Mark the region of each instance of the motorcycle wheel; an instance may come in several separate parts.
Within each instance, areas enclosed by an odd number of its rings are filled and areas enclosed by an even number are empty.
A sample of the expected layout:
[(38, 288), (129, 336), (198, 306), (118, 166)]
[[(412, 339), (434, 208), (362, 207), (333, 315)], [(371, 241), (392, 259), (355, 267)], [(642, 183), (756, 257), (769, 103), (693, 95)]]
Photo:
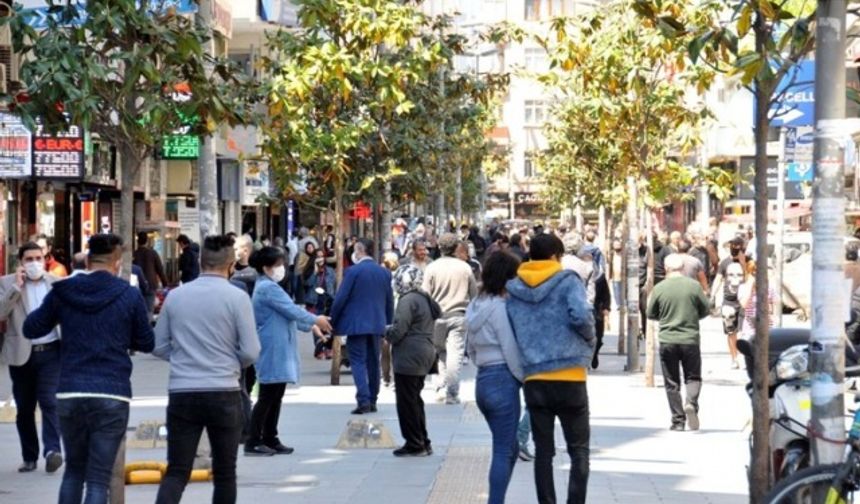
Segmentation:
[[(811, 467), (800, 471), (779, 482), (768, 494), (763, 501), (766, 504), (818, 504), (824, 502), (845, 503), (854, 502), (855, 488), (840, 484), (841, 488), (832, 488), (835, 479), (843, 464), (831, 464)], [(832, 501), (830, 492), (834, 493)]]

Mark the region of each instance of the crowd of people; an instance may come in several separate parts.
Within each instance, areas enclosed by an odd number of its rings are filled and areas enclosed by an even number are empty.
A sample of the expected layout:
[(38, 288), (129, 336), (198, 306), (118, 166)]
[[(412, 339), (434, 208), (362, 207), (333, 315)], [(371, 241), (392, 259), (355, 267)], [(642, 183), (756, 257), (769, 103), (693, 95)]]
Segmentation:
[[(301, 382), (300, 336), (311, 331), (316, 341), (314, 358), (330, 357), (329, 344), (335, 335), (346, 337), (346, 352), (356, 391), (353, 415), (374, 414), (383, 380), (393, 384), (403, 445), (393, 453), (400, 458), (432, 455), (422, 392), (429, 382), (438, 403), (459, 404), (461, 370), (467, 358), (477, 368), (476, 401), (493, 435), (489, 503), (503, 503), (516, 459), (533, 460), (538, 502), (556, 502), (553, 478), (554, 424), (559, 419), (571, 462), (567, 502), (585, 503), (590, 457), (588, 370), (600, 367), (599, 354), (610, 309), (623, 303), (621, 286), (624, 244), (617, 236), (604, 251), (593, 227), (577, 232), (561, 229), (490, 227), (485, 234), (470, 225), (437, 233), (420, 222), (411, 232), (401, 228), (380, 258), (373, 240), (351, 236), (344, 247), (344, 276), (337, 286), (335, 239), (331, 226), (314, 233), (303, 227), (289, 242), (232, 234), (206, 237), (200, 245), (180, 235), (180, 286), (169, 291), (153, 324), (157, 290), (168, 285), (163, 264), (144, 234), (139, 235), (131, 281), (121, 280), (122, 239), (111, 234), (93, 235), (69, 278), (51, 266), (49, 244), (35, 241), (19, 246), (17, 271), (0, 279), (0, 318), (6, 325), (1, 357), (10, 367), (23, 460), (20, 472), (36, 470), (40, 449), (34, 414), (37, 403), (42, 411), (42, 453), (48, 473), (66, 465), (59, 502), (80, 504), (85, 487), (88, 502), (105, 502), (114, 458), (128, 423), (133, 352), (148, 352), (169, 362), (167, 417), (168, 467), (158, 491), (157, 503), (179, 503), (189, 478), (202, 431), (206, 429), (212, 449), (213, 502), (236, 502), (236, 460), (241, 445), (245, 456), (273, 456), (294, 453), (277, 430), (286, 386)], [(734, 367), (736, 337), (750, 337), (755, 261), (744, 253), (746, 242), (732, 239), (728, 255), (721, 262), (713, 236), (695, 229), (654, 239), (650, 255), (643, 236), (638, 253), (643, 266), (653, 259), (653, 290), (649, 293), (646, 273), (640, 277), (642, 315), (659, 322), (660, 353), (673, 430), (697, 429), (701, 371), (699, 320), (720, 306)]]

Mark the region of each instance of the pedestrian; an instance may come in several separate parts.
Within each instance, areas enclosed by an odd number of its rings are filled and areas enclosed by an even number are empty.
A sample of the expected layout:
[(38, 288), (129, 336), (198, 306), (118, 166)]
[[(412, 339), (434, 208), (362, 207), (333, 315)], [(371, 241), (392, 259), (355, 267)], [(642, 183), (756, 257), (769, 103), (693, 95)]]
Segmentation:
[(298, 277), (297, 283), (298, 289), (295, 295), (295, 301), (300, 304), (305, 304), (306, 285), (309, 279), (312, 275), (315, 269), (314, 262), (317, 250), (323, 250), (318, 248), (314, 242), (310, 241), (306, 241), (297, 259), (296, 268), (296, 274)]
[(179, 260), (180, 280), (183, 284), (188, 283), (196, 279), (200, 274), (199, 248), (184, 234), (180, 234), (177, 238), (177, 242), (181, 249)]
[(436, 352), (432, 339), (434, 322), (441, 314), (441, 308), (428, 294), (421, 290), (423, 275), (421, 269), (413, 265), (405, 265), (397, 269), (393, 278), (394, 289), (399, 297), (393, 325), (386, 330), (385, 339), (392, 345), (392, 353), (397, 412), (401, 433), (405, 441), (404, 445), (393, 452), (397, 457), (414, 456), (427, 456), (432, 454), (432, 446), (427, 431), (424, 404), (421, 395), (426, 376), (435, 364)]
[(385, 331), (385, 326), (392, 322), (394, 307), (390, 272), (376, 263), (373, 258), (374, 243), (368, 239), (363, 238), (356, 241), (351, 259), (353, 265), (346, 270), (342, 283), (336, 295), (331, 311), (331, 316), (336, 334), (347, 335), (347, 350), (356, 389), (357, 407), (352, 410), (352, 414), (365, 414), (377, 411), (377, 402), (380, 386), (380, 341)]
[[(699, 430), (699, 405), (698, 400), (702, 385), (699, 320), (707, 316), (710, 303), (698, 283), (684, 274), (684, 263), (679, 255), (674, 254), (667, 257), (665, 262), (667, 274), (667, 278), (653, 290), (647, 309), (649, 319), (659, 321), (660, 360), (671, 417), (670, 431), (684, 431), (685, 425), (691, 430)], [(681, 369), (683, 374), (686, 391), (686, 400), (682, 402), (681, 391)]]
[(30, 472), (36, 470), (39, 456), (39, 438), (37, 432), (35, 413), (37, 402), (42, 414), (42, 442), (47, 472), (54, 472), (63, 464), (56, 396), (61, 372), (60, 345), (60, 328), (55, 326), (38, 339), (28, 340), (22, 330), (26, 317), (40, 307), (58, 278), (46, 272), (43, 248), (34, 242), (27, 242), (18, 249), (18, 266), (15, 273), (0, 278), (0, 320), (6, 323), (6, 331), (2, 338), (2, 362), (8, 365), (16, 407), (16, 425), (22, 452), (23, 464), (18, 468), (18, 472)]
[(612, 246), (610, 273), (612, 294), (615, 310), (620, 312), (622, 299), (623, 265), (624, 256), (623, 242), (619, 239), (613, 239)]
[(482, 271), (482, 267), (480, 262), (474, 258), (474, 245), (468, 241), (460, 241), (455, 252), (455, 256), (459, 259), (467, 263), (471, 269), (476, 282), (480, 282)]
[(59, 496), (59, 504), (81, 504), (85, 486), (87, 504), (107, 504), (112, 471), (117, 452), (128, 427), (132, 364), (128, 351), (152, 352), (154, 345), (153, 333), (143, 295), (125, 280), (117, 277), (122, 262), (122, 238), (111, 234), (97, 234), (89, 239), (88, 273), (55, 283), (39, 308), (29, 315), (23, 325), (24, 336), (35, 341), (55, 333), (58, 323), (63, 328), (62, 343), (59, 347), (59, 383), (56, 394), (60, 425), (67, 459)]
[(744, 242), (742, 238), (737, 237), (728, 242), (730, 255), (721, 262), (711, 292), (711, 303), (715, 306), (720, 306), (720, 311), (723, 321), (723, 327), (727, 340), (731, 361), (731, 369), (739, 369), (738, 359), (737, 338), (738, 332), (741, 328), (742, 310), (738, 295), (739, 289), (746, 276), (746, 266), (747, 258), (743, 251), (744, 247)]
[(254, 267), (250, 267), (249, 260), (254, 248), (253, 241), (249, 235), (245, 234), (235, 238), (234, 245), (235, 258), (236, 262), (234, 271), (230, 279), (231, 283), (242, 288), (247, 292), (249, 296), (253, 295), (254, 290), (258, 274)]
[(517, 432), (520, 416), (520, 391), (524, 377), (520, 354), (506, 311), (506, 283), (515, 277), (520, 260), (511, 254), (499, 251), (488, 257), (482, 275), (482, 285), (480, 295), (470, 303), (466, 311), (467, 347), (469, 356), (478, 368), (475, 387), (476, 402), (492, 433), (492, 457), (489, 474), (489, 504), (503, 504), (519, 450)]
[(53, 246), (53, 237), (48, 237), (44, 234), (41, 234), (36, 237), (35, 241), (42, 249), (45, 260), (45, 271), (57, 278), (65, 278), (68, 274), (67, 268), (61, 261), (57, 260), (59, 255), (58, 251), (54, 251)]
[(418, 239), (412, 242), (411, 250), (411, 254), (401, 260), (401, 265), (413, 265), (419, 268), (423, 273), (429, 264), (434, 261), (429, 256), (426, 242), (422, 239)]
[(167, 470), (158, 491), (156, 504), (173, 504), (179, 502), (189, 479), (200, 438), (205, 427), (211, 446), (214, 489), (212, 502), (217, 504), (237, 502), (236, 462), (243, 421), (242, 403), (239, 380), (242, 369), (254, 363), (260, 352), (260, 343), (256, 331), (252, 304), (249, 295), (227, 282), (235, 261), (234, 240), (225, 236), (216, 235), (205, 237), (200, 263), (203, 271), (199, 278), (172, 291), (165, 301), (155, 329), (156, 346), (152, 354), (170, 362), (169, 393), (167, 411)]
[(698, 282), (706, 296), (708, 295), (708, 282), (704, 266), (700, 260), (691, 254), (692, 244), (688, 239), (679, 237), (675, 246), (677, 251), (674, 253), (681, 257), (683, 265), (683, 271), (684, 275)]
[(298, 347), (298, 330), (305, 331), (313, 330), (314, 335), (323, 338), (323, 331), (330, 333), (332, 328), (324, 315), (316, 316), (296, 305), (278, 284), (284, 278), (286, 271), (284, 254), (274, 247), (266, 246), (253, 253), (249, 261), (260, 277), (253, 298), (253, 307), (261, 348), (259, 357), (254, 365), (259, 383), (259, 397), (253, 409), (249, 437), (244, 449), (245, 456), (284, 454), (291, 454), (295, 449), (282, 444), (278, 436), (278, 424), (282, 401), (287, 384), (299, 383), (301, 368)]
[(511, 235), (509, 240), (510, 242), (509, 251), (513, 254), (522, 262), (528, 261), (528, 254), (523, 245), (523, 238), (521, 234), (516, 232)]
[(499, 250), (506, 251), (509, 246), (509, 239), (507, 235), (501, 232), (497, 231), (492, 237), (492, 242), (487, 248), (485, 253), (487, 257), (488, 256)]
[(167, 279), (160, 256), (156, 251), (149, 246), (149, 238), (147, 232), (138, 232), (137, 239), (138, 246), (133, 255), (133, 264), (141, 268), (143, 275), (149, 287), (149, 292), (144, 297), (151, 318), (154, 312), (156, 292), (161, 288), (165, 288), (169, 285)]
[[(304, 304), (308, 311), (320, 315), (327, 315), (335, 294), (336, 271), (328, 264), (324, 249), (316, 249), (312, 274), (306, 278), (304, 286)], [(331, 340), (314, 335), (315, 349), (315, 358), (321, 359), (327, 356), (331, 359), (331, 353), (330, 349), (325, 348), (325, 344)]]
[(522, 358), (525, 380), (524, 387), (526, 404), (529, 410), (535, 448), (534, 473), (538, 500), (540, 504), (556, 503), (553, 470), (555, 418), (559, 418), (571, 461), (567, 502), (571, 504), (583, 504), (586, 499), (589, 474), (590, 442), (589, 404), (586, 384), (587, 368), (593, 356), (594, 342), (594, 316), (581, 280), (571, 271), (563, 270), (560, 260), (564, 254), (564, 245), (558, 237), (550, 234), (539, 234), (531, 241), (530, 252), (531, 261), (520, 265), (516, 278), (506, 284), (508, 296), (506, 307)]
[(465, 311), (470, 301), (475, 298), (477, 291), (476, 281), (471, 268), (468, 264), (455, 256), (460, 240), (452, 233), (445, 233), (438, 238), (438, 245), (442, 256), (426, 268), (422, 289), (430, 295), (442, 308), (442, 316), (435, 322), (434, 339), (439, 355), (439, 373), (436, 385), (437, 391), (437, 400), (450, 404), (459, 404), (460, 371), (464, 355), (465, 339)]
[(325, 234), (322, 248), (324, 249), (325, 259), (326, 264), (332, 268), (336, 268), (337, 261), (336, 256), (336, 239), (333, 226), (329, 224), (325, 226)]
[[(747, 271), (745, 276), (746, 280), (741, 285), (738, 290), (738, 300), (739, 304), (743, 309), (743, 314), (739, 338), (751, 342), (755, 337), (756, 332), (755, 323), (759, 316), (757, 309), (756, 288), (756, 278), (757, 262), (751, 259), (746, 262)], [(772, 285), (769, 282), (767, 296), (767, 307), (766, 311), (768, 319), (768, 328), (774, 325), (774, 313), (776, 294)], [(745, 355), (746, 365), (748, 371), (752, 369), (750, 358)], [(846, 333), (849, 338), (853, 335), (846, 329)]]
[[(391, 386), (392, 382), (391, 363), (391, 345), (384, 337), (381, 343), (381, 355), (382, 377), (383, 385), (387, 387)], [(389, 271), (392, 276), (396, 270), (400, 267), (398, 253), (394, 250), (383, 253), (383, 259), (381, 265)], [(393, 295), (395, 306), (398, 300), (398, 294), (395, 289)]]

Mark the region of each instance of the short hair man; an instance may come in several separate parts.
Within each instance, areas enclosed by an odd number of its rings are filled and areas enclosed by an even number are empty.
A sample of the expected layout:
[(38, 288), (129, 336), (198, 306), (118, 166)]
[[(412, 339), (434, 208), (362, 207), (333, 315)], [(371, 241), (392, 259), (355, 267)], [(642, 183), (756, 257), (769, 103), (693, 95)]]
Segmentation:
[(55, 259), (53, 253), (53, 238), (49, 237), (44, 234), (39, 234), (34, 240), (42, 249), (45, 259), (45, 268), (47, 272), (59, 278), (65, 278), (68, 274), (66, 267)]
[(426, 241), (423, 239), (417, 239), (411, 243), (411, 256), (403, 259), (401, 262), (405, 265), (410, 264), (415, 266), (424, 272), (429, 264), (433, 262), (429, 255)]
[(131, 397), (131, 381), (132, 364), (128, 351), (151, 352), (154, 345), (153, 333), (144, 300), (139, 291), (117, 275), (120, 271), (122, 256), (122, 238), (111, 234), (99, 234), (89, 238), (88, 273), (56, 282), (40, 307), (28, 316), (23, 327), (24, 335), (35, 341), (53, 333), (58, 323), (64, 329), (60, 351), (60, 381), (56, 394), (61, 428), (67, 461), (59, 496), (59, 502), (80, 502), (84, 484), (86, 488), (86, 502), (106, 503), (112, 470), (118, 449), (127, 429)]
[[(708, 315), (709, 303), (699, 283), (684, 275), (684, 260), (677, 253), (666, 257), (665, 263), (667, 278), (654, 288), (648, 301), (647, 314), (649, 319), (659, 321), (660, 358), (671, 415), (671, 431), (683, 431), (686, 425), (691, 430), (699, 429), (698, 398), (702, 385), (699, 320)], [(679, 367), (683, 369), (684, 381), (686, 385), (686, 401), (681, 401), (681, 380)]]
[(374, 243), (370, 240), (362, 238), (355, 243), (351, 258), (354, 265), (346, 269), (342, 284), (336, 294), (331, 310), (331, 319), (337, 335), (347, 335), (347, 346), (352, 374), (355, 382), (357, 406), (351, 414), (364, 414), (378, 411), (376, 405), (381, 382), (380, 369), (380, 342), (386, 326), (393, 322), (394, 303), (391, 282), (391, 273), (373, 260)]
[(241, 286), (250, 296), (253, 295), (254, 288), (257, 278), (257, 273), (255, 269), (249, 265), (249, 259), (254, 247), (253, 241), (249, 235), (245, 234), (237, 237), (234, 242), (235, 258), (236, 262), (235, 269), (230, 281), (237, 286)]
[(434, 329), (434, 339), (439, 355), (439, 373), (436, 384), (438, 400), (451, 404), (459, 403), (460, 374), (465, 346), (465, 311), (469, 303), (477, 294), (477, 284), (471, 266), (455, 256), (460, 241), (454, 233), (444, 233), (437, 241), (441, 257), (426, 268), (422, 287), (441, 307), (442, 315), (436, 322)]
[(183, 284), (188, 283), (196, 279), (200, 275), (199, 247), (191, 241), (189, 237), (181, 233), (176, 240), (182, 250), (179, 259), (180, 280)]
[(690, 254), (692, 248), (692, 244), (688, 239), (679, 237), (675, 245), (676, 252), (670, 255), (679, 255), (683, 263), (682, 271), (684, 275), (698, 282), (701, 286), (703, 291), (707, 294), (708, 290), (708, 283), (705, 271), (704, 266), (700, 260)]
[(553, 234), (538, 234), (532, 240), (530, 250), (531, 261), (521, 265), (516, 278), (508, 282), (507, 312), (521, 353), (526, 380), (524, 386), (525, 398), (530, 416), (535, 446), (535, 483), (539, 502), (556, 502), (552, 463), (555, 452), (554, 434), (556, 416), (560, 420), (571, 461), (570, 477), (566, 501), (570, 504), (585, 504), (589, 471), (590, 445), (589, 402), (586, 384), (587, 368), (593, 357), (594, 341), (594, 320), (592, 307), (588, 302), (583, 284), (575, 273), (563, 269), (560, 260), (566, 251), (562, 241)]
[(154, 249), (149, 246), (149, 238), (147, 232), (139, 232), (137, 236), (138, 247), (133, 254), (133, 264), (137, 266), (141, 269), (143, 278), (148, 286), (147, 292), (145, 293), (144, 298), (151, 316), (154, 310), (155, 302), (155, 293), (161, 287), (167, 287), (168, 283), (160, 256)]
[(227, 282), (235, 261), (234, 241), (226, 236), (207, 236), (204, 241), (201, 257), (202, 274), (197, 280), (179, 287), (167, 297), (156, 325), (156, 347), (152, 354), (170, 362), (169, 398), (167, 412), (168, 446), (167, 452), (168, 468), (158, 492), (156, 503), (179, 503), (190, 475), (199, 440), (205, 427), (211, 444), (213, 461), (214, 502), (236, 502), (236, 461), (243, 423), (243, 410), (239, 381), (241, 370), (254, 363), (259, 355), (260, 348), (251, 301), (248, 295)]
[(46, 272), (44, 251), (40, 245), (29, 241), (18, 248), (18, 259), (19, 263), (15, 273), (0, 278), (0, 320), (6, 323), (6, 333), (2, 337), (2, 350), (0, 362), (8, 365), (17, 410), (16, 425), (21, 445), (23, 464), (18, 468), (19, 472), (29, 472), (36, 469), (39, 456), (39, 440), (36, 427), (35, 412), (37, 402), (42, 413), (42, 440), (47, 472), (55, 472), (62, 464), (60, 437), (60, 428), (56, 405), (56, 393), (59, 385), (60, 367), (60, 331), (56, 324), (38, 340), (26, 340), (23, 328), (26, 316), (40, 307), (58, 278)]

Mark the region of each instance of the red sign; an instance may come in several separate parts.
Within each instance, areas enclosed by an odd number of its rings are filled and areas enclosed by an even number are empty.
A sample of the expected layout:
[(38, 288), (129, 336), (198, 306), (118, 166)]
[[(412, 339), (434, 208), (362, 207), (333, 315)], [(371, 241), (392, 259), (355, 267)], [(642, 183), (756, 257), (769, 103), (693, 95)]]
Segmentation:
[(353, 207), (353, 208), (349, 213), (349, 217), (353, 219), (367, 219), (371, 217), (372, 211), (371, 206), (366, 203), (362, 202), (356, 202)]

